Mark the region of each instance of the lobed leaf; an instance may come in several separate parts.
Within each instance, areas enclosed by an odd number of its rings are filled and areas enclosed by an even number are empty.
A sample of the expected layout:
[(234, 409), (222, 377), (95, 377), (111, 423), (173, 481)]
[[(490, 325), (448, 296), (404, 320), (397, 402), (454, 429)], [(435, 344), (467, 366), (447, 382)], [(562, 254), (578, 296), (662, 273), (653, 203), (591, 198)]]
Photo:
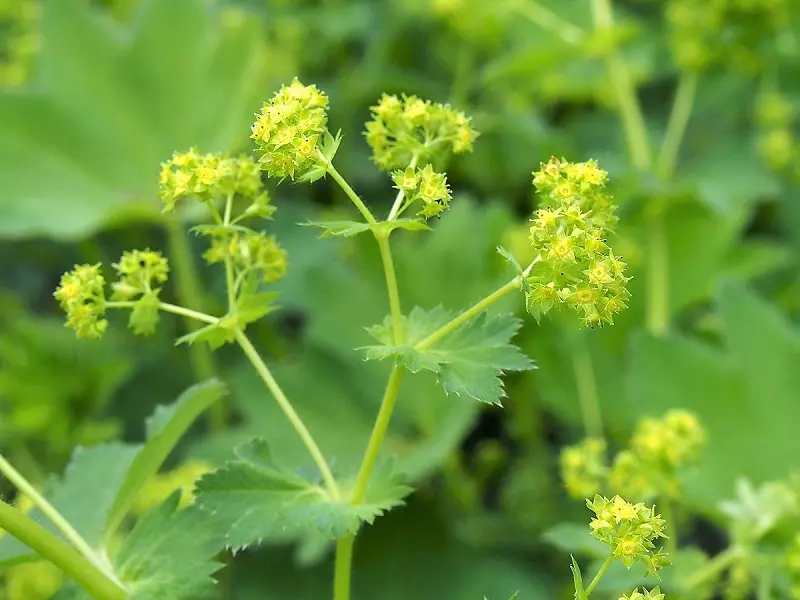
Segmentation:
[(370, 483), (365, 499), (357, 504), (348, 504), (347, 483), (342, 488), (342, 498), (335, 500), (317, 479), (306, 477), (281, 467), (274, 462), (267, 441), (256, 439), (237, 448), (236, 459), (221, 469), (202, 478), (196, 486), (196, 502), (201, 509), (214, 515), (215, 519), (225, 524), (227, 545), (235, 549), (243, 548), (260, 542), (265, 539), (285, 540), (320, 533), (332, 538), (337, 538), (357, 531), (362, 522), (372, 523), (376, 517), (400, 504), (411, 489), (402, 484), (398, 476), (385, 471), (376, 473)]
[(447, 393), (465, 394), (487, 404), (499, 404), (505, 393), (501, 377), (505, 371), (521, 371), (533, 368), (533, 362), (509, 341), (521, 327), (521, 321), (508, 314), (489, 316), (484, 313), (425, 349), (419, 349), (416, 345), (452, 319), (454, 315), (440, 306), (428, 312), (416, 307), (404, 321), (405, 343), (400, 345), (393, 344), (391, 319), (386, 319), (382, 325), (375, 326), (367, 330), (383, 345), (365, 347), (367, 359), (393, 358), (412, 372), (427, 370), (435, 372)]
[(419, 219), (412, 219), (404, 218), (388, 221), (379, 222), (373, 224), (346, 220), (319, 222), (310, 221), (301, 224), (305, 226), (312, 226), (324, 229), (319, 238), (325, 238), (338, 236), (345, 237), (351, 237), (369, 231), (388, 233), (397, 229), (403, 229), (411, 231), (428, 230), (432, 230), (425, 222)]

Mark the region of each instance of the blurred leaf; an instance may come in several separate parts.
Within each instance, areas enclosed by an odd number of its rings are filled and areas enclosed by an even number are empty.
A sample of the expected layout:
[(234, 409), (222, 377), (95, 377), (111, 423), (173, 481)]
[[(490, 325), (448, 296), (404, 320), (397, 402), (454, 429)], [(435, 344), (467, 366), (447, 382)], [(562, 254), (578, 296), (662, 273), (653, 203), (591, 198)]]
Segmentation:
[(188, 388), (172, 405), (157, 407), (155, 413), (146, 421), (147, 441), (135, 458), (118, 490), (105, 525), (105, 533), (107, 537), (113, 535), (122, 521), (137, 499), (137, 495), (152, 476), (156, 474), (163, 463), (185, 433), (198, 417), (202, 413), (225, 394), (225, 386), (215, 379)]
[(797, 402), (797, 391), (800, 387), (800, 372), (796, 367), (800, 360), (800, 336), (775, 310), (751, 293), (738, 286), (728, 285), (719, 293), (724, 349), (720, 350), (678, 335), (659, 339), (643, 335), (636, 336), (633, 341), (632, 362), (628, 377), (630, 408), (636, 416), (657, 415), (670, 408), (681, 407), (696, 412), (709, 433), (709, 444), (704, 451), (702, 464), (687, 480), (687, 492), (693, 500), (703, 502), (708, 508), (732, 494), (735, 480), (742, 476), (759, 483), (766, 480), (784, 478), (796, 466), (793, 457), (800, 453), (800, 441), (785, 424), (800, 418), (800, 406)]
[(245, 138), (253, 110), (264, 91), (257, 75), (263, 56), (258, 50), (258, 23), (248, 19), (222, 19), (198, 0), (143, 1), (132, 26), (120, 31), (76, 0), (44, 3), (42, 19), (42, 49), (37, 83), (28, 90), (0, 92), (0, 235), (14, 237), (41, 235), (67, 239), (79, 238), (109, 224), (124, 222), (131, 218), (161, 219), (155, 198), (159, 163), (175, 152), (195, 145), (205, 151), (230, 150)]
[(393, 345), (393, 327), (391, 317), (387, 317), (383, 324), (370, 328), (369, 333), (384, 345), (365, 347), (367, 359), (382, 359), (391, 357), (415, 374), (423, 369), (435, 372), (446, 393), (465, 394), (487, 404), (500, 404), (500, 398), (506, 396), (501, 378), (505, 371), (521, 371), (533, 368), (533, 362), (509, 342), (521, 325), (521, 321), (507, 314), (489, 317), (484, 313), (456, 329), (440, 340), (424, 349), (417, 348), (416, 344), (422, 341), (453, 319), (456, 315), (439, 307), (428, 312), (416, 307), (404, 321), (405, 342), (400, 345)]
[[(44, 495), (53, 506), (94, 549), (102, 548), (105, 523), (123, 481), (141, 446), (121, 443), (108, 443), (89, 448), (79, 448), (75, 450), (73, 458), (61, 478), (53, 480), (44, 490)], [(32, 551), (12, 537), (7, 535), (0, 538), (0, 563), (13, 563), (37, 558)], [(61, 533), (37, 508), (28, 513), (31, 518), (51, 532), (61, 537)]]
[(180, 494), (176, 493), (163, 503), (147, 512), (125, 538), (114, 560), (114, 568), (117, 575), (131, 590), (130, 600), (192, 600), (201, 596), (205, 597), (213, 589), (216, 582), (210, 577), (223, 566), (214, 560), (215, 556), (223, 547), (222, 535), (215, 527), (215, 522), (194, 506), (178, 509)]
[(603, 543), (589, 535), (589, 530), (585, 524), (581, 524), (568, 522), (563, 522), (556, 525), (548, 529), (542, 536), (542, 540), (552, 545), (565, 553), (571, 553), (598, 558), (605, 558), (608, 553), (607, 548)]
[(199, 507), (227, 526), (226, 545), (236, 550), (271, 539), (286, 539), (319, 533), (336, 538), (355, 533), (363, 522), (372, 523), (376, 517), (400, 504), (411, 489), (402, 484), (396, 475), (386, 472), (376, 472), (370, 481), (364, 500), (356, 504), (347, 503), (349, 486), (342, 486), (342, 499), (333, 498), (317, 476), (312, 480), (276, 465), (266, 440), (257, 439), (236, 449), (237, 460), (227, 463), (222, 469), (204, 476), (198, 483), (196, 496)]

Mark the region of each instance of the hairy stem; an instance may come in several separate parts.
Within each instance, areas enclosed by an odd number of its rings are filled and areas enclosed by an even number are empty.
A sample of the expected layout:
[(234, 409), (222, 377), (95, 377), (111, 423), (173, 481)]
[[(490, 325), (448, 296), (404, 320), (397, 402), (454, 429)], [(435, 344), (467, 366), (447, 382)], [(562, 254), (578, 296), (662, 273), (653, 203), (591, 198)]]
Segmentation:
[[(170, 253), (170, 257), (175, 275), (177, 295), (180, 303), (185, 306), (199, 303), (202, 308), (203, 292), (186, 233), (177, 215), (169, 215), (166, 221)], [(210, 348), (205, 344), (192, 344), (189, 349), (190, 358), (195, 377), (200, 381), (205, 381), (216, 377), (216, 369)], [(224, 429), (227, 419), (226, 407), (224, 401), (214, 403), (209, 412), (209, 423), (212, 431), (220, 431)], [(188, 316), (186, 324), (187, 329), (190, 333), (197, 328), (192, 318)]]
[(697, 75), (693, 72), (684, 72), (680, 78), (670, 115), (665, 135), (658, 157), (656, 167), (658, 174), (665, 178), (671, 177), (675, 169), (678, 154), (691, 114), (697, 87)]
[(0, 500), (0, 527), (50, 562), (72, 579), (91, 596), (97, 600), (126, 600), (128, 593), (82, 555), (29, 518), (20, 511)]
[(29, 498), (33, 503), (53, 524), (86, 560), (90, 562), (98, 570), (105, 572), (105, 567), (96, 553), (85, 540), (61, 514), (18, 470), (0, 454), (0, 472), (22, 493)]
[(351, 534), (337, 540), (335, 551), (334, 580), (334, 585), (333, 596), (334, 600), (350, 600), (351, 579), (353, 552), (355, 536)]
[(402, 343), (403, 337), (403, 325), (401, 308), (398, 287), (388, 236), (384, 234), (378, 234), (376, 237), (380, 251), (387, 287), (391, 314), (393, 325), (393, 333), (394, 343), (398, 344)]
[(375, 218), (371, 212), (348, 183), (335, 168), (331, 162), (318, 150), (318, 156), (326, 167), (326, 172), (329, 173), (336, 182), (361, 213), (365, 219), (370, 224), (376, 224), (377, 222)]
[(600, 568), (598, 572), (587, 587), (584, 592), (583, 598), (580, 600), (586, 600), (598, 584), (612, 563), (613, 561), (613, 554), (610, 554)]
[(599, 401), (596, 379), (590, 353), (584, 337), (580, 336), (575, 342), (572, 353), (573, 369), (576, 381), (579, 402), (586, 435), (593, 438), (604, 439), (602, 416)]
[[(228, 312), (231, 313), (235, 310), (236, 302), (236, 288), (234, 280), (234, 271), (232, 258), (229, 246), (225, 252), (224, 262), (226, 281), (226, 287), (228, 299)], [(225, 209), (224, 207), (223, 225), (227, 227), (230, 223), (233, 199), (233, 194), (229, 194), (226, 199)]]
[[(610, 48), (605, 58), (606, 69), (615, 93), (627, 140), (630, 157), (637, 169), (645, 171), (652, 167), (652, 152), (642, 111), (636, 95), (636, 91), (629, 72), (621, 55), (617, 48)], [(611, 0), (591, 0), (591, 6), (596, 31), (609, 31), (613, 25), (613, 18)]]
[(236, 329), (236, 340), (278, 403), (281, 409), (303, 442), (319, 470), (329, 494), (333, 500), (340, 500), (340, 495), (338, 486), (327, 462), (311, 434), (262, 359), (248, 338), (241, 329)]
[[(219, 318), (194, 310), (164, 302), (159, 302), (159, 309), (166, 312), (189, 318), (209, 324), (215, 324), (219, 322)], [(104, 303), (105, 308), (132, 308), (136, 304), (132, 301), (112, 301)]]
[[(388, 221), (392, 221), (398, 217), (404, 198), (404, 192), (401, 188), (397, 194), (395, 200), (387, 218)], [(415, 152), (409, 164), (408, 168), (415, 169), (419, 159), (419, 154)]]

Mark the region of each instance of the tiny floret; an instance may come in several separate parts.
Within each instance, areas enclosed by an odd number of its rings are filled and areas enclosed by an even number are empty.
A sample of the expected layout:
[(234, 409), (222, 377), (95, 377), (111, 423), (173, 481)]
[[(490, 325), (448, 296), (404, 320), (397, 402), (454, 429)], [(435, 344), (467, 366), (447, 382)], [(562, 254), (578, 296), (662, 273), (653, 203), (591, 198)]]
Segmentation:
[(617, 220), (611, 198), (606, 192), (607, 173), (592, 160), (581, 163), (570, 163), (561, 159), (553, 158), (534, 173), (533, 182), (542, 201), (531, 220), (530, 242), (537, 259), (530, 272), (526, 288), (528, 310), (538, 319), (555, 307), (565, 306), (577, 311), (582, 325), (591, 327), (613, 322), (614, 315), (625, 309), (630, 295), (627, 289), (626, 265), (609, 247), (606, 240)]
[(404, 192), (404, 204), (399, 213), (404, 212), (410, 205), (419, 200), (420, 206), (417, 215), (426, 219), (438, 215), (448, 208), (451, 197), (451, 192), (447, 183), (447, 178), (445, 174), (435, 172), (430, 164), (422, 169), (408, 168), (404, 171), (395, 171), (392, 177), (396, 188)]
[(251, 128), (251, 138), (257, 143), (260, 167), (271, 177), (294, 179), (308, 171), (319, 162), (318, 149), (327, 128), (328, 96), (313, 85), (305, 85), (295, 78), (290, 85), (282, 87), (269, 101), (264, 103)]
[(470, 151), (478, 134), (472, 127), (470, 118), (447, 105), (421, 99), (416, 96), (397, 96), (384, 94), (375, 106), (371, 107), (373, 119), (366, 123), (365, 137), (373, 152), (373, 160), (380, 169), (387, 171), (403, 168), (412, 163), (413, 157), (417, 158), (416, 164), (426, 164), (440, 161), (452, 153), (457, 154)]

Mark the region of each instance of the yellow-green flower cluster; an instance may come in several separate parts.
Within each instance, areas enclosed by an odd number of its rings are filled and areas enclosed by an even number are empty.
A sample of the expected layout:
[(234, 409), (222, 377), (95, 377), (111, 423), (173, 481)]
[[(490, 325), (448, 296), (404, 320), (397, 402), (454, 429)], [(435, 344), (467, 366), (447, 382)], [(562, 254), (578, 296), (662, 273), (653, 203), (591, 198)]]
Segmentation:
[(210, 264), (222, 263), (226, 260), (226, 256), (230, 256), (234, 267), (238, 269), (240, 277), (251, 273), (258, 274), (262, 282), (266, 283), (278, 281), (287, 273), (287, 253), (278, 243), (274, 236), (269, 236), (262, 232), (245, 230), (236, 232), (229, 236), (216, 236), (213, 240), (210, 248), (204, 253), (204, 257)]
[(534, 174), (533, 182), (541, 199), (541, 207), (535, 212), (530, 229), (530, 241), (538, 257), (530, 272), (526, 292), (528, 310), (538, 319), (556, 306), (568, 306), (580, 314), (582, 326), (592, 326), (613, 323), (613, 315), (626, 308), (629, 295), (627, 288), (626, 265), (607, 245), (606, 239), (617, 220), (611, 198), (604, 190), (608, 175), (592, 160), (581, 163), (571, 163), (554, 157)]
[(105, 280), (101, 272), (101, 264), (91, 265), (85, 264), (75, 266), (73, 270), (63, 274), (54, 295), (67, 315), (66, 326), (74, 329), (79, 339), (100, 339), (108, 326), (108, 321), (104, 318), (105, 312)]
[(113, 265), (119, 276), (119, 280), (112, 284), (113, 294), (111, 299), (125, 301), (130, 300), (137, 296), (157, 292), (160, 288), (154, 287), (167, 281), (169, 270), (167, 259), (162, 256), (160, 252), (146, 250), (125, 251), (119, 261)]
[(738, 70), (753, 72), (763, 69), (764, 58), (769, 54), (767, 47), (777, 38), (778, 30), (786, 21), (791, 0), (708, 0), (701, 2), (694, 0), (669, 0), (666, 7), (666, 17), (669, 25), (672, 50), (678, 64), (685, 69), (699, 71), (724, 63)]
[(649, 508), (643, 503), (633, 504), (616, 495), (610, 499), (597, 494), (593, 500), (586, 500), (587, 507), (596, 515), (590, 523), (591, 535), (611, 548), (615, 559), (619, 559), (628, 569), (637, 561), (643, 562), (649, 575), (656, 576), (661, 569), (670, 564), (667, 555), (655, 548), (655, 542), (660, 538), (665, 538), (665, 521), (655, 511), (655, 507)]
[(233, 195), (237, 195), (256, 202), (265, 194), (261, 180), (259, 167), (251, 157), (243, 156), (236, 158), (229, 158), (217, 153), (199, 154), (196, 149), (192, 148), (186, 152), (176, 153), (161, 165), (159, 196), (163, 203), (165, 212), (171, 210), (179, 200), (186, 197), (193, 196), (203, 202), (210, 202), (218, 198)]
[(295, 78), (290, 85), (282, 87), (269, 101), (264, 103), (251, 128), (251, 137), (258, 146), (259, 162), (270, 177), (291, 178), (304, 174), (319, 161), (318, 148), (327, 127), (328, 96), (313, 85), (307, 86)]
[(681, 410), (670, 410), (662, 419), (646, 418), (639, 422), (631, 442), (631, 448), (642, 460), (651, 464), (661, 465), (671, 470), (677, 469), (697, 460), (701, 449), (706, 442), (706, 433), (695, 415), (687, 411)]
[(426, 219), (438, 215), (448, 208), (451, 197), (451, 193), (447, 183), (446, 174), (435, 172), (432, 165), (428, 164), (422, 169), (409, 167), (404, 170), (396, 170), (392, 176), (396, 188), (404, 192), (404, 204), (397, 214), (401, 214), (418, 199), (422, 203), (417, 215)]
[(471, 126), (471, 119), (462, 112), (454, 110), (450, 106), (421, 99), (416, 96), (398, 96), (384, 94), (375, 106), (371, 107), (373, 119), (366, 123), (366, 139), (373, 152), (373, 160), (380, 169), (388, 172), (407, 167), (416, 156), (416, 164), (427, 164), (442, 160), (452, 152), (456, 154), (470, 151), (478, 134)]
[(0, 0), (0, 30), (2, 34), (0, 38), (0, 85), (15, 87), (25, 84), (29, 78), (34, 61), (39, 50), (40, 40), (37, 27), (41, 3), (39, 0)]
[(665, 594), (661, 592), (659, 587), (656, 587), (649, 591), (642, 587), (642, 592), (638, 592), (638, 588), (633, 590), (630, 595), (622, 595), (618, 600), (664, 600)]
[(770, 167), (778, 172), (791, 167), (795, 167), (795, 175), (800, 174), (800, 151), (794, 131), (795, 117), (795, 110), (788, 98), (775, 89), (762, 91), (757, 97), (755, 109), (757, 126), (759, 130), (757, 143), (758, 151)]
[(662, 419), (646, 418), (638, 423), (628, 448), (619, 451), (613, 459), (610, 469), (606, 467), (604, 441), (588, 438), (576, 445), (563, 448), (560, 458), (561, 473), (565, 488), (570, 495), (577, 498), (587, 497), (605, 490), (630, 498), (648, 500), (662, 494), (672, 497), (679, 495), (678, 472), (696, 461), (706, 440), (706, 433), (695, 415), (685, 410), (670, 410)]
[(588, 438), (578, 444), (567, 447), (562, 450), (560, 457), (560, 465), (562, 478), (565, 488), (569, 495), (577, 499), (583, 499), (599, 492), (604, 488), (607, 476), (606, 457), (605, 459), (606, 444), (602, 439)]

